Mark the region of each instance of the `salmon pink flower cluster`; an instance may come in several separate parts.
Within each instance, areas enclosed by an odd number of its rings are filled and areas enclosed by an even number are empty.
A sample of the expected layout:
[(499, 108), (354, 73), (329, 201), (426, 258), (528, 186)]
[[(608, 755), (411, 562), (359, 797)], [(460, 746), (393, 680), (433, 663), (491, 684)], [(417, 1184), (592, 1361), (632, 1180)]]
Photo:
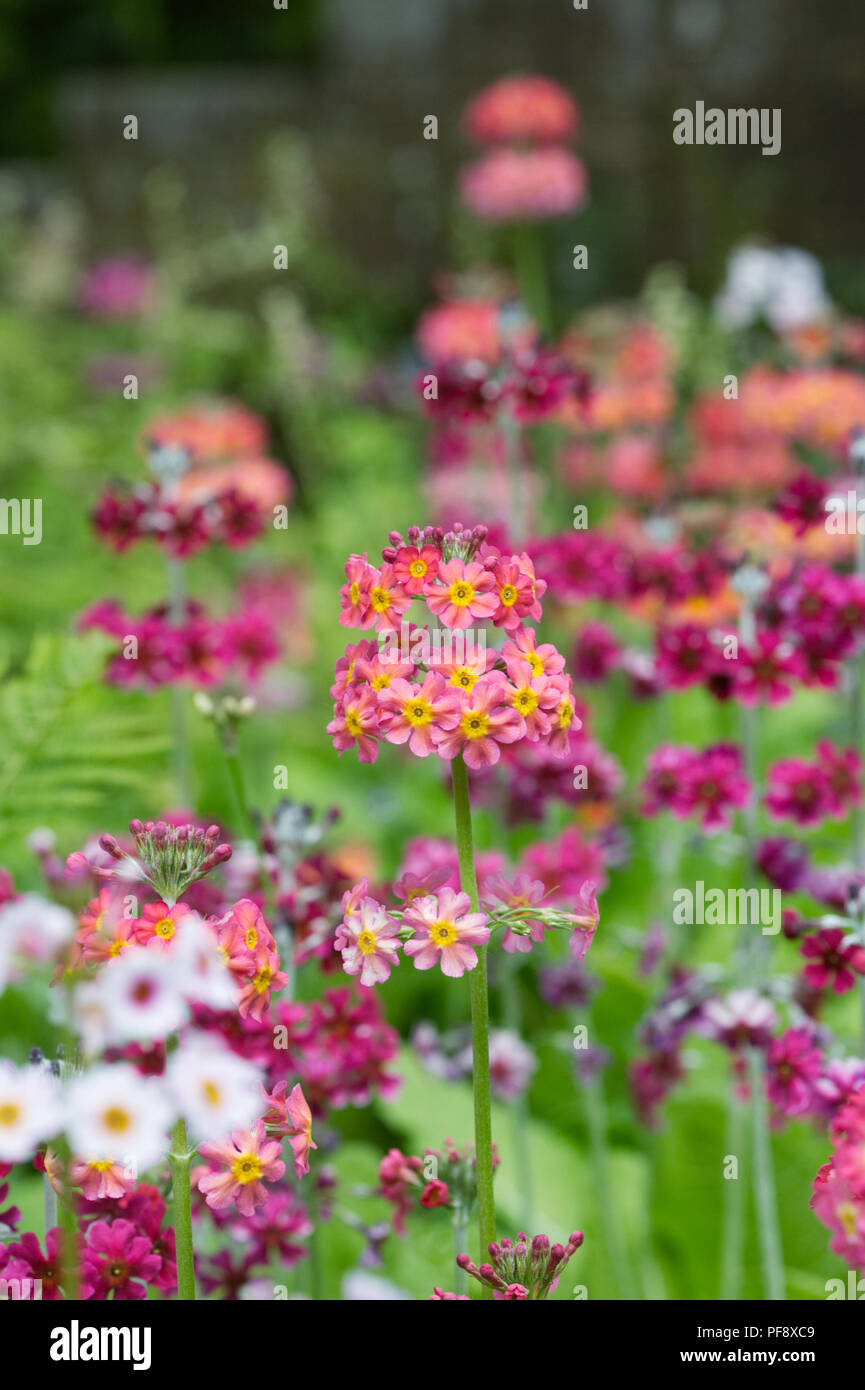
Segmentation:
[(464, 202), (475, 215), (487, 221), (533, 221), (559, 216), (578, 209), (586, 199), (587, 177), (583, 164), (564, 144), (577, 136), (580, 112), (573, 98), (561, 87), (542, 76), (510, 77), (495, 83), (472, 100), (463, 115), (464, 129), (471, 140), (490, 146), (483, 157), (462, 171), (461, 190)]
[[(522, 740), (545, 744), (558, 756), (567, 755), (571, 732), (580, 727), (564, 659), (550, 643), (539, 643), (526, 619), (540, 619), (545, 583), (537, 579), (528, 554), (508, 555), (488, 543), (486, 527), (469, 530), (456, 526), (451, 529), (410, 527), (407, 540), (393, 531), (378, 569), (363, 556), (352, 556), (347, 563), (340, 622), (349, 627), (375, 630), (380, 639), (349, 644), (334, 673), (334, 717), (327, 728), (339, 753), (355, 747), (361, 762), (375, 762), (380, 741), (406, 745), (418, 757), (434, 753), (448, 761), (461, 754), (471, 769), (493, 766), (499, 760), (502, 748)], [(406, 617), (414, 601), (424, 603), (433, 622), (421, 628)], [(502, 633), (502, 646), (486, 648), (487, 624)]]

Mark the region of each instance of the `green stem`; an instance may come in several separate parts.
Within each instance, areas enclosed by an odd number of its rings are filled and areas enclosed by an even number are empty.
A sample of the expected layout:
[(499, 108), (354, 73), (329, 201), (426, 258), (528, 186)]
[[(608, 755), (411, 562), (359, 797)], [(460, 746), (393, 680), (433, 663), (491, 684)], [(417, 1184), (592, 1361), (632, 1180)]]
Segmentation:
[(741, 1297), (741, 1278), (743, 1266), (745, 1185), (738, 1170), (744, 1147), (744, 1108), (736, 1093), (735, 1078), (731, 1076), (729, 1089), (726, 1140), (726, 1153), (737, 1159), (737, 1176), (724, 1179), (723, 1208), (723, 1230), (721, 1256), (720, 1301), (735, 1301)]
[[(486, 945), (476, 947), (479, 964), (469, 972), (471, 1011), (475, 1148), (479, 1239), (482, 1259), (486, 1259), (488, 1247), (495, 1239), (496, 1232), (493, 1182), (489, 1047), (489, 1009), (487, 976)], [(456, 836), (461, 888), (468, 895), (474, 912), (479, 911), (479, 898), (474, 861), (468, 774), (461, 754), (451, 762)], [(492, 1300), (492, 1289), (482, 1285), (482, 1298)]]
[[(529, 1231), (534, 1229), (532, 1165), (529, 1138), (530, 1133), (527, 1092), (524, 1088), (510, 1105), (510, 1112), (513, 1128), (514, 1151), (518, 1170), (521, 1176), (520, 1193), (522, 1200), (522, 1222)], [(502, 952), (500, 957), (502, 1016), (504, 1027), (518, 1036), (522, 1035), (522, 1013), (517, 972), (519, 957)]]
[(610, 1157), (607, 1141), (607, 1115), (601, 1075), (597, 1075), (583, 1082), (583, 1092), (594, 1174), (594, 1182), (600, 1208), (606, 1246), (614, 1272), (620, 1299), (634, 1301), (637, 1295), (612, 1193), (610, 1181)]
[(541, 336), (548, 336), (552, 331), (552, 311), (540, 229), (534, 223), (516, 223), (513, 228), (513, 248), (515, 271), (524, 303), (536, 321)]
[(191, 1210), (191, 1191), (190, 1178), (193, 1153), (190, 1149), (184, 1118), (179, 1118), (172, 1129), (171, 1148), (169, 1159), (172, 1182), (177, 1269), (178, 1300), (193, 1302), (196, 1298)]
[[(185, 692), (181, 686), (174, 682), (170, 690), (173, 735), (172, 735), (175, 777), (180, 804), (184, 807), (191, 806), (191, 781)], [(184, 565), (181, 561), (169, 558), (166, 562), (169, 594), (169, 613), (171, 621), (176, 627), (184, 622), (186, 614)]]
[(752, 1094), (753, 1146), (755, 1198), (765, 1297), (771, 1301), (784, 1301), (786, 1297), (784, 1268), (779, 1229), (777, 1204), (765, 1093), (765, 1061), (760, 1049), (751, 1048), (748, 1059), (749, 1081)]

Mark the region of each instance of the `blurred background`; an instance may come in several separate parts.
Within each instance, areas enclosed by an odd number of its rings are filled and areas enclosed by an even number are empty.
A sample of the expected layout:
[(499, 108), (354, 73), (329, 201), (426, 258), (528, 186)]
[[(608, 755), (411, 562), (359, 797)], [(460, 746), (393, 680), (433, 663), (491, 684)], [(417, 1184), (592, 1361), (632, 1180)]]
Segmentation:
[[(279, 132), (290, 132), (314, 171), (323, 224), (346, 264), (375, 287), (367, 313), (406, 312), (454, 250), (484, 252), (457, 212), (453, 173), (465, 151), (457, 120), (468, 95), (505, 71), (539, 71), (564, 83), (584, 108), (582, 151), (592, 174), (592, 197), (580, 229), (592, 251), (589, 271), (575, 286), (566, 239), (554, 256), (557, 288), (562, 295), (633, 294), (650, 266), (668, 258), (682, 263), (696, 289), (713, 290), (731, 244), (755, 232), (809, 249), (824, 262), (830, 287), (853, 311), (865, 308), (865, 280), (856, 260), (861, 241), (861, 191), (851, 163), (865, 133), (865, 23), (858, 0), (835, 0), (830, 9), (807, 0), (597, 0), (580, 12), (567, 0), (287, 0), (283, 11), (264, 0), (243, 7), (224, 0), (201, 5), (161, 0), (96, 0), (74, 7), (57, 0), (5, 0), (0, 17), (0, 72), (4, 93), (0, 170), (19, 182), (29, 213), (61, 194), (73, 197), (86, 221), (82, 232), (91, 255), (126, 245), (147, 249), (156, 234), (151, 221), (169, 172), (182, 182), (188, 223), (248, 227), (261, 203), (261, 151)], [(672, 111), (699, 99), (709, 104), (782, 108), (783, 152), (765, 159), (749, 148), (682, 149), (671, 139)], [(287, 202), (310, 196), (299, 169), (282, 171)], [(121, 139), (121, 119), (128, 112), (139, 116), (139, 138), (133, 148)], [(421, 141), (425, 114), (439, 116), (438, 142)]]

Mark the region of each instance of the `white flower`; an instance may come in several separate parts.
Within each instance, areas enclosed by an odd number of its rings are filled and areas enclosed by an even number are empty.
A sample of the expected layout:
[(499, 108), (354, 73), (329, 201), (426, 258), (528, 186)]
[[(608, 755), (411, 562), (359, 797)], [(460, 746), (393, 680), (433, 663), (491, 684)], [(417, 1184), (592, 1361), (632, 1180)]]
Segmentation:
[(237, 995), (237, 985), (214, 933), (197, 914), (189, 913), (180, 918), (171, 953), (180, 982), (180, 987), (186, 1000), (218, 1010), (234, 1008)]
[(18, 974), (20, 966), (28, 961), (43, 962), (53, 958), (64, 944), (72, 938), (75, 928), (75, 920), (72, 914), (64, 908), (36, 894), (25, 894), (0, 907), (0, 990), (12, 978)]
[(105, 1034), (108, 1044), (121, 1044), (132, 1041), (154, 1041), (164, 1039), (184, 1023), (188, 1015), (188, 1007), (183, 996), (182, 981), (173, 952), (142, 946), (128, 946), (121, 954), (102, 968), (96, 981), (95, 1000), (102, 1003), (105, 1013)]
[(56, 1135), (63, 1127), (63, 1115), (59, 1084), (45, 1068), (33, 1065), (19, 1067), (5, 1059), (0, 1059), (0, 1162), (20, 1162), (30, 1158), (40, 1142)]
[(198, 1038), (183, 1043), (169, 1060), (166, 1075), (168, 1087), (177, 1111), (185, 1116), (191, 1133), (200, 1141), (214, 1140), (233, 1130), (248, 1128), (263, 1112), (265, 1104), (260, 1087), (261, 1071), (256, 1065), (232, 1052), (223, 1044), (215, 1044), (213, 1039)]
[(113, 1160), (134, 1171), (150, 1167), (168, 1152), (167, 1130), (173, 1116), (167, 1100), (164, 1083), (160, 1078), (144, 1078), (128, 1063), (113, 1063), (96, 1067), (70, 1082), (67, 1093), (68, 1135), (73, 1154), (81, 1160)]
[(730, 327), (744, 327), (763, 316), (776, 331), (784, 332), (825, 320), (831, 313), (832, 305), (825, 292), (822, 270), (818, 261), (810, 254), (797, 248), (768, 248), (746, 243), (734, 251), (728, 261), (725, 282), (715, 301), (715, 309), (720, 319)]

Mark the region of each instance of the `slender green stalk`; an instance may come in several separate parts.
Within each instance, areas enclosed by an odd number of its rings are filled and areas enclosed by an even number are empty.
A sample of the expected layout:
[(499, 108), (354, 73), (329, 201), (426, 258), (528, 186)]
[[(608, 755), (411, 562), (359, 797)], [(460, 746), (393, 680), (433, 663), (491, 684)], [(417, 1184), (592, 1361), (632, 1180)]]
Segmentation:
[[(479, 1241), (482, 1259), (486, 1258), (488, 1245), (495, 1240), (496, 1231), (493, 1180), (489, 1050), (489, 1013), (486, 946), (477, 946), (478, 964), (469, 974), (471, 1007), (475, 1147)], [(452, 774), (455, 824), (461, 887), (469, 897), (474, 912), (479, 911), (479, 899), (474, 861), (468, 774), (461, 755), (452, 761)], [(482, 1285), (482, 1298), (492, 1300), (492, 1289)]]
[(582, 1088), (589, 1135), (595, 1188), (599, 1204), (605, 1243), (616, 1281), (619, 1297), (624, 1300), (636, 1300), (637, 1293), (612, 1193), (610, 1178), (610, 1155), (607, 1143), (607, 1116), (602, 1077), (599, 1073), (583, 1082)]
[[(453, 1208), (452, 1224), (455, 1261), (457, 1256), (466, 1251), (467, 1237), (467, 1212), (461, 1203), (457, 1203)], [(457, 1265), (454, 1277), (454, 1292), (465, 1295), (468, 1285), (468, 1276), (466, 1271)]]
[(724, 1179), (720, 1290), (720, 1301), (735, 1301), (741, 1297), (745, 1227), (744, 1223), (746, 1186), (742, 1176), (738, 1172), (745, 1141), (744, 1125), (746, 1112), (731, 1080), (728, 1096), (726, 1143), (726, 1153), (737, 1159), (737, 1176)]
[[(529, 1118), (526, 1090), (522, 1090), (510, 1106), (515, 1158), (521, 1179), (520, 1194), (522, 1201), (521, 1223), (531, 1231), (534, 1227), (533, 1176), (531, 1160)], [(502, 1015), (504, 1026), (519, 1037), (522, 1031), (522, 1014), (517, 973), (518, 956), (502, 953), (500, 958)]]
[(171, 1173), (176, 1247), (178, 1299), (182, 1301), (192, 1301), (196, 1299), (191, 1211), (191, 1193), (190, 1178), (193, 1153), (190, 1149), (184, 1118), (179, 1118), (172, 1129), (169, 1159)]
[(764, 1291), (769, 1301), (782, 1301), (786, 1299), (784, 1267), (778, 1220), (777, 1202), (765, 1094), (765, 1061), (761, 1050), (754, 1048), (749, 1051), (748, 1064), (749, 1080), (752, 1096), (754, 1187)]
[[(185, 692), (179, 684), (173, 682), (170, 693), (173, 732), (172, 736), (175, 776), (180, 804), (185, 807), (191, 804), (191, 778)], [(169, 558), (166, 562), (169, 594), (169, 614), (173, 624), (180, 625), (185, 621), (185, 575), (183, 562)]]
[[(752, 1137), (754, 1194), (765, 1297), (773, 1302), (785, 1299), (784, 1267), (771, 1147), (769, 1139), (765, 1091), (765, 1064), (763, 1054), (757, 1049), (750, 1049), (748, 1059)], [(745, 842), (744, 877), (748, 884), (755, 878), (755, 858), (758, 835), (758, 734), (756, 709), (746, 707), (743, 711), (742, 733), (744, 772), (749, 784), (749, 797), (742, 817)], [(741, 928), (738, 970), (742, 981), (758, 989), (764, 986), (769, 967), (769, 939), (760, 932), (754, 935), (753, 925)], [(756, 624), (753, 593), (744, 592), (740, 624), (740, 639), (749, 646), (754, 643)]]
[(513, 250), (515, 269), (523, 301), (535, 320), (542, 336), (552, 333), (552, 309), (541, 237), (542, 233), (535, 223), (516, 223), (513, 228)]

